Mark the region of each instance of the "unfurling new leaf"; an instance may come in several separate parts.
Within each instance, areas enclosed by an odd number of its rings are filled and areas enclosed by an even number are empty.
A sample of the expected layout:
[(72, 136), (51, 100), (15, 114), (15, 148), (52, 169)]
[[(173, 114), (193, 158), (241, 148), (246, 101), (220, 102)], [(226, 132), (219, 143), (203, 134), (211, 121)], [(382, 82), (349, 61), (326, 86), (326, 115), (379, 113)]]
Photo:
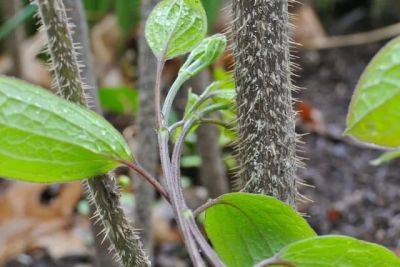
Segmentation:
[(128, 146), (121, 135), (105, 119), (91, 111), (57, 97), (45, 90), (16, 79), (4, 77), (0, 77), (0, 176), (12, 179), (35, 182), (65, 182), (92, 177), (106, 173), (119, 165), (118, 161), (131, 160), (131, 154)]
[(147, 21), (145, 31), (145, 36), (149, 45), (156, 57), (161, 58), (165, 56), (165, 59), (170, 59), (189, 52), (200, 43), (200, 42), (205, 36), (207, 29), (207, 16), (200, 0), (163, 0), (152, 11)]
[(203, 40), (190, 54), (184, 65), (183, 65), (179, 71), (180, 75), (188, 75), (189, 77), (193, 77), (209, 66), (217, 59), (221, 56), (224, 51), (226, 47), (227, 41), (225, 36), (221, 34), (217, 34)]

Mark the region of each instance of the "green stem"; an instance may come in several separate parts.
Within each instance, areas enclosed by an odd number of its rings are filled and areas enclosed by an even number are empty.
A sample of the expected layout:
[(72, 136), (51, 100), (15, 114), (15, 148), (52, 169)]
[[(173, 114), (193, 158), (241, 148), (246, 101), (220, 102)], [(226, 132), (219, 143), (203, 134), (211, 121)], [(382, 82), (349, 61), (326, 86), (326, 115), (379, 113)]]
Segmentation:
[(178, 92), (182, 86), (184, 82), (186, 82), (188, 80), (188, 76), (186, 75), (179, 75), (171, 87), (164, 102), (164, 104), (162, 110), (162, 115), (167, 123), (169, 118), (169, 117), (172, 105), (175, 98)]

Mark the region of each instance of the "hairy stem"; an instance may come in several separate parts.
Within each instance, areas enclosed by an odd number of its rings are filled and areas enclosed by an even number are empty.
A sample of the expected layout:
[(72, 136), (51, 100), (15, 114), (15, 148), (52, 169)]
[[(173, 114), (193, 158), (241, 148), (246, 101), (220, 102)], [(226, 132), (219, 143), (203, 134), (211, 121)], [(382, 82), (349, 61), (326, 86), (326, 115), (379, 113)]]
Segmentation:
[[(76, 52), (71, 33), (64, 5), (61, 0), (36, 0), (39, 7), (39, 14), (48, 37), (48, 47), (52, 62), (53, 73), (55, 77), (55, 84), (60, 95), (64, 98), (76, 103), (87, 105), (87, 101), (85, 100), (84, 87), (81, 76)], [(96, 213), (104, 226), (104, 232), (111, 242), (116, 253), (116, 257), (125, 267), (138, 266), (149, 266), (150, 263), (142, 248), (140, 240), (127, 219), (120, 206), (119, 197), (119, 191), (115, 179), (111, 176), (104, 175), (87, 180), (87, 185), (91, 200), (97, 209)]]
[(235, 19), (233, 25), (234, 35), (235, 75), (237, 90), (239, 145), (239, 154), (241, 166), (240, 179), (242, 189), (247, 192), (267, 194), (278, 198), (295, 206), (296, 192), (295, 172), (298, 164), (295, 153), (296, 149), (295, 118), (292, 106), (289, 47), (289, 33), (288, 0), (235, 0), (233, 4), (233, 15)]
[[(87, 22), (82, 1), (78, 0), (63, 0), (67, 14), (70, 19), (70, 22), (75, 25), (74, 30), (72, 33), (72, 39), (74, 43), (80, 44), (80, 48), (77, 54), (77, 59), (80, 63), (84, 62), (86, 64), (81, 64), (80, 72), (82, 80), (84, 81), (87, 87), (85, 93), (90, 97), (86, 97), (89, 106), (98, 113), (101, 113), (98, 97), (96, 76), (94, 72), (93, 59), (90, 44)], [(96, 253), (93, 258), (95, 266), (101, 267), (104, 266), (114, 267), (119, 265), (113, 258), (109, 256), (109, 250), (111, 243), (108, 238), (105, 239), (101, 234), (104, 228), (104, 226), (100, 223), (92, 223), (91, 228), (95, 244)], [(96, 217), (97, 208), (95, 203), (90, 204), (90, 210), (89, 217)]]

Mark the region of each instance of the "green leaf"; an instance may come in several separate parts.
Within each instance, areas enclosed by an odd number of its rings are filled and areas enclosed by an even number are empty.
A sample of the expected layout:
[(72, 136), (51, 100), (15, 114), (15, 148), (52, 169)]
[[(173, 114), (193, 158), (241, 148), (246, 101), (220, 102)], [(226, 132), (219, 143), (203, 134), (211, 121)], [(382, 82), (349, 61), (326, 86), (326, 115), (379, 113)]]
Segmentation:
[(138, 110), (138, 91), (128, 87), (106, 87), (104, 88), (100, 88), (99, 92), (99, 96), (102, 109), (120, 114), (136, 114)]
[(10, 33), (17, 27), (36, 13), (37, 7), (36, 5), (30, 4), (25, 7), (17, 14), (3, 24), (0, 28), (0, 40), (4, 38)]
[(351, 102), (347, 120), (347, 128), (345, 133), (365, 142), (387, 147), (396, 147), (400, 146), (400, 53), (400, 38), (397, 38), (384, 47), (375, 57), (363, 73)]
[(146, 24), (145, 34), (147, 41), (153, 52), (158, 58), (162, 58), (165, 50), (166, 59), (170, 59), (189, 52), (200, 43), (205, 36), (207, 29), (207, 19), (206, 14), (200, 0), (163, 0), (154, 8), (149, 17)]
[(123, 138), (105, 119), (93, 112), (57, 97), (45, 90), (16, 79), (4, 77), (0, 77), (0, 177), (33, 182), (65, 182), (87, 178), (106, 173), (119, 165), (118, 160), (131, 160), (131, 152)]
[(383, 247), (375, 244), (362, 241), (350, 237), (342, 236), (323, 236), (302, 240), (289, 245), (282, 250), (277, 256), (277, 258), (288, 262), (295, 267), (313, 267), (317, 266), (330, 267), (364, 267), (369, 266), (384, 267), (382, 266), (393, 267), (400, 267), (400, 260), (394, 253)]
[(400, 150), (394, 150), (396, 151), (392, 151), (385, 153), (378, 158), (372, 161), (371, 162), (372, 165), (377, 166), (382, 164), (387, 163), (397, 158), (400, 158)]
[(207, 210), (206, 213), (205, 228), (208, 236), (217, 252), (225, 263), (230, 267), (250, 267), (262, 260), (271, 257), (281, 250), (285, 246), (296, 241), (316, 236), (315, 232), (311, 229), (307, 222), (288, 205), (274, 198), (262, 195), (242, 193), (232, 193), (221, 196), (218, 203)]
[(225, 49), (226, 48), (227, 40), (225, 36), (221, 34), (217, 34), (203, 40), (190, 54), (188, 58), (184, 64), (179, 71), (179, 75), (184, 75), (189, 77), (193, 77), (209, 66), (218, 58), (219, 58)]

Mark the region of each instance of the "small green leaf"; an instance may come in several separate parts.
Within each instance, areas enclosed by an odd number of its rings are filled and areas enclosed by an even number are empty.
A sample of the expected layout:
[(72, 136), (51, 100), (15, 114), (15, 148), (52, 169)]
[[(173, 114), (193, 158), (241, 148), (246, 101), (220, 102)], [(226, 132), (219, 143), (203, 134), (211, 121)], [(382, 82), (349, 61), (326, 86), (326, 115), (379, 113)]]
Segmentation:
[(188, 58), (184, 64), (181, 68), (179, 72), (180, 75), (186, 75), (189, 77), (193, 77), (212, 64), (215, 60), (221, 56), (226, 47), (227, 41), (225, 36), (221, 34), (217, 34), (203, 40), (190, 54)]
[(95, 113), (57, 97), (45, 90), (16, 79), (4, 77), (0, 77), (0, 176), (12, 179), (35, 182), (65, 182), (88, 178), (106, 173), (119, 165), (118, 160), (131, 160), (131, 152), (123, 137), (105, 120)]
[(400, 38), (397, 38), (384, 47), (375, 57), (363, 73), (351, 102), (347, 120), (347, 128), (345, 133), (365, 142), (387, 147), (396, 147), (400, 146), (400, 53)]
[(138, 91), (128, 87), (108, 87), (104, 88), (100, 88), (99, 92), (99, 96), (102, 109), (120, 114), (126, 114), (130, 115), (135, 114), (138, 110)]
[[(293, 243), (284, 248), (277, 256), (277, 258), (286, 261), (296, 267), (314, 267), (318, 266), (331, 267), (365, 267), (369, 266), (384, 267), (400, 267), (400, 260), (394, 253), (383, 247), (375, 244), (362, 241), (350, 237), (342, 236), (322, 236), (303, 240)], [(282, 265), (273, 265), (277, 267)]]
[(296, 241), (316, 236), (315, 232), (311, 229), (307, 222), (288, 205), (274, 198), (262, 195), (242, 193), (233, 193), (220, 196), (218, 203), (210, 208), (206, 212), (205, 229), (214, 247), (225, 263), (230, 267), (250, 267), (262, 260), (271, 257), (281, 250), (285, 246)]
[(163, 0), (154, 8), (149, 17), (146, 24), (145, 35), (148, 43), (154, 54), (159, 58), (165, 53), (166, 59), (170, 59), (189, 52), (200, 43), (205, 36), (207, 29), (207, 16), (200, 0)]
[(400, 158), (400, 150), (394, 150), (396, 151), (391, 151), (383, 154), (378, 158), (372, 161), (371, 162), (372, 165), (377, 166), (382, 164), (387, 163), (397, 158)]

